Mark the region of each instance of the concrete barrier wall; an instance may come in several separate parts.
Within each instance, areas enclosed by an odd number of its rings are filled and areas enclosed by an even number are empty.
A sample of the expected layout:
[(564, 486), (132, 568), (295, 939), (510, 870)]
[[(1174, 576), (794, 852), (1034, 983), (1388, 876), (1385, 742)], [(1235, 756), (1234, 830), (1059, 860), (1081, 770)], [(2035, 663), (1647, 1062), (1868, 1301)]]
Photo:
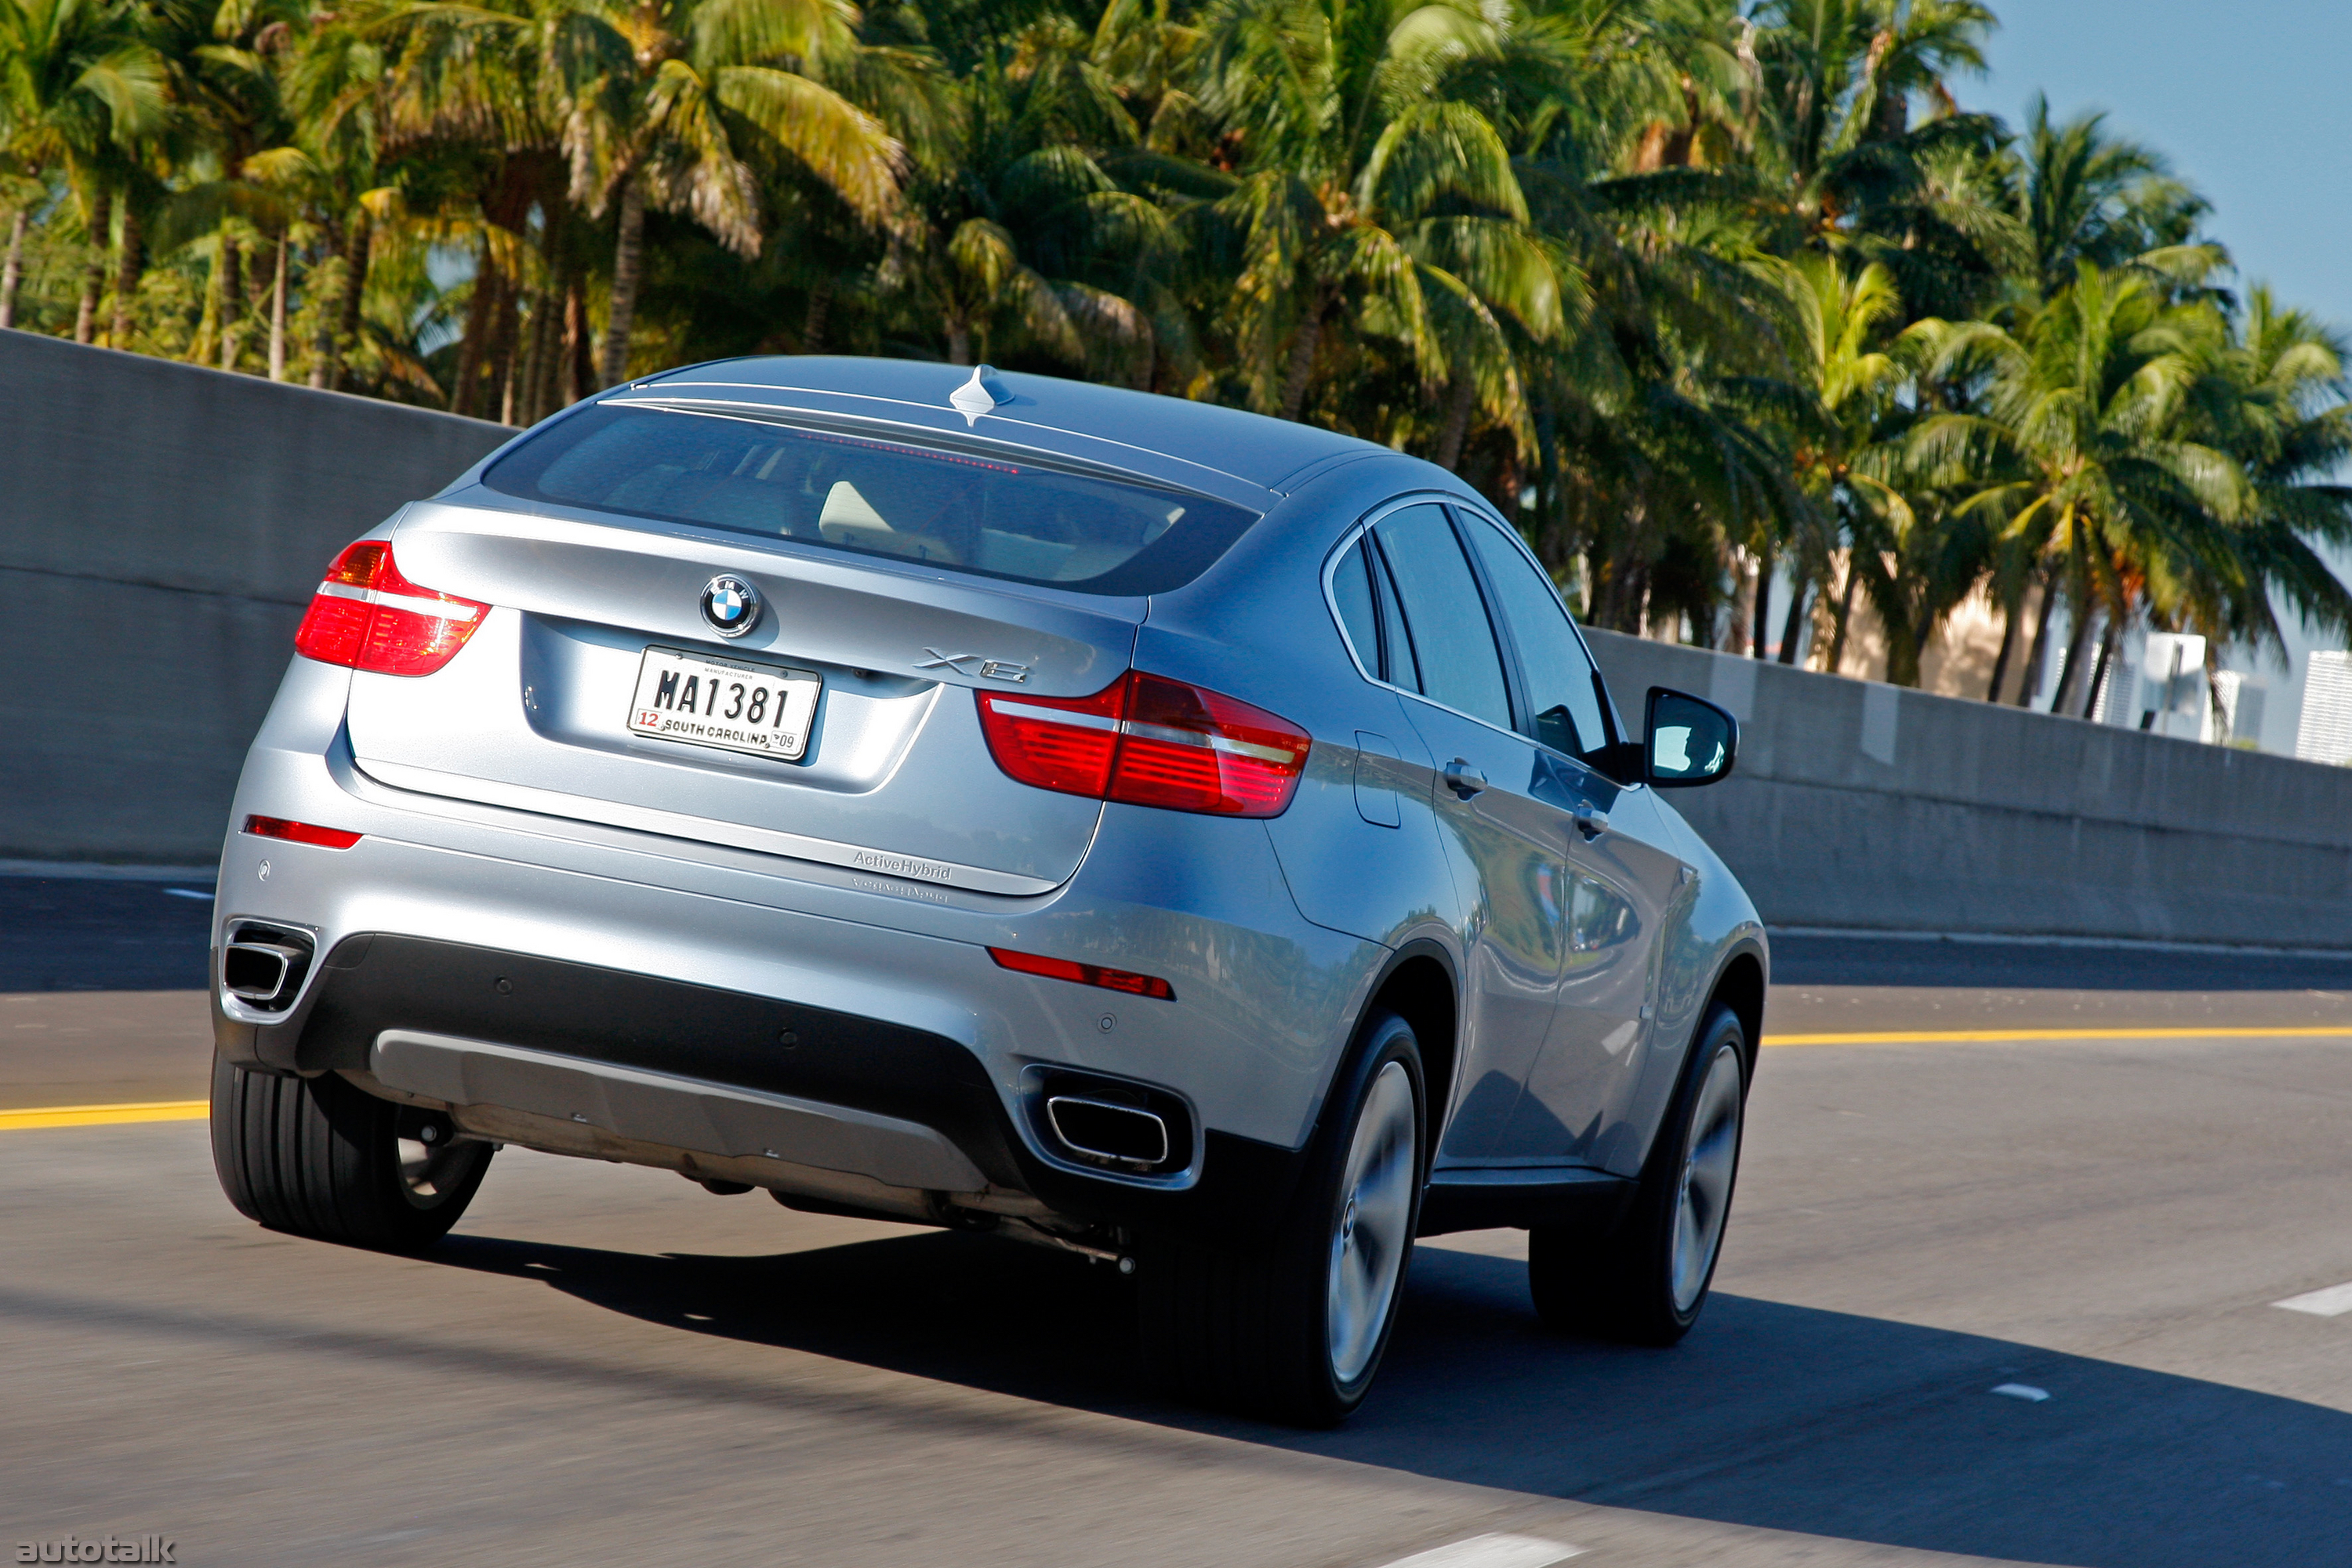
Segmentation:
[[(409, 500), (433, 492), (511, 433), (494, 425), (0, 331), (0, 858), (201, 864), (215, 858), (241, 756), (290, 655), (292, 634), (321, 569), (339, 546)], [(1738, 774), (1722, 785), (1678, 794), (1676, 802), (1740, 874), (1770, 923), (1897, 930), (2045, 933), (2352, 948), (2352, 770), (2324, 768), (1595, 632), (1594, 648), (1630, 720), (1654, 683), (1711, 697), (1743, 720)]]
[(1590, 634), (1595, 653), (1629, 722), (1638, 725), (1646, 689), (1662, 685), (1711, 699), (1743, 721), (1736, 776), (1719, 785), (1673, 793), (1675, 804), (1735, 869), (1770, 925), (2068, 935), (2352, 949), (2352, 772), (1841, 678), (1605, 633)]
[(290, 654), (293, 632), (323, 568), (340, 546), (409, 500), (434, 492), (513, 432), (500, 426), (0, 331), (0, 857), (197, 864), (215, 858), (237, 770)]

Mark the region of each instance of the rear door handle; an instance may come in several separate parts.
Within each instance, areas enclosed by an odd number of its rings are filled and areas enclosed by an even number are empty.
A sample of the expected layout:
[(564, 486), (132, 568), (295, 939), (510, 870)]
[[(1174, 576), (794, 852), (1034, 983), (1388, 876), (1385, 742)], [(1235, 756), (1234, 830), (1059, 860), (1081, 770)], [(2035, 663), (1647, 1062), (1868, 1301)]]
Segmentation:
[(1462, 799), (1466, 801), (1487, 787), (1487, 780), (1482, 770), (1464, 759), (1457, 757), (1448, 763), (1443, 774), (1444, 782)]
[(1577, 828), (1588, 840), (1595, 838), (1609, 830), (1610, 823), (1607, 814), (1587, 803), (1580, 802), (1575, 810), (1573, 820)]

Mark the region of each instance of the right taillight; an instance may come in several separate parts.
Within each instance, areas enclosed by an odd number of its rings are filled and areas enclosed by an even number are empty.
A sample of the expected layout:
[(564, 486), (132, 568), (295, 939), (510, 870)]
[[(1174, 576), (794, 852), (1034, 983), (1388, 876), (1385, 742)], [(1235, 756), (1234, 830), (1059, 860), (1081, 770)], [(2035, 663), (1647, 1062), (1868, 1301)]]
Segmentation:
[(487, 616), (488, 605), (416, 584), (402, 574), (387, 541), (365, 541), (347, 548), (330, 567), (297, 633), (297, 651), (307, 658), (372, 672), (404, 676), (430, 675), (446, 665)]
[(1139, 671), (1130, 671), (1102, 691), (1082, 700), (976, 692), (983, 734), (997, 763), (1009, 776), (1037, 787), (1129, 804), (1225, 816), (1271, 817), (1286, 809), (1311, 744), (1308, 734), (1285, 719), (1218, 692)]

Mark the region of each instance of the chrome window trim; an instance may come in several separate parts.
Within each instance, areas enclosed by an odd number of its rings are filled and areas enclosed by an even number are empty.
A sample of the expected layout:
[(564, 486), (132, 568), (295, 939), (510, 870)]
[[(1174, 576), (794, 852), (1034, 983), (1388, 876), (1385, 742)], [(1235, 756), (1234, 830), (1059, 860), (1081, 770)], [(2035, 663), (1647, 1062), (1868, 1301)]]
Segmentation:
[[(1371, 684), (1472, 722), (1516, 741), (1550, 751), (1516, 730), (1498, 727), (1487, 720), (1388, 682), (1367, 669), (1361, 656), (1347, 634), (1344, 619), (1339, 614), (1333, 584), (1338, 565), (1352, 545), (1386, 517), (1414, 505), (1433, 504), (1444, 506), (1456, 503), (1456, 498), (1448, 491), (1416, 492), (1384, 502), (1358, 521), (1328, 554), (1322, 571), (1321, 585), (1326, 607), (1360, 676)], [(1483, 606), (1485, 595), (1483, 585), (1478, 585)], [(1493, 615), (1491, 606), (1486, 606), (1491, 626)], [(1508, 688), (1508, 670), (1505, 670), (1507, 692)]]
[[(1599, 667), (1575, 620), (1550, 578), (1515, 531), (1498, 521), (1491, 509), (1468, 503), (1451, 491), (1414, 492), (1382, 503), (1353, 523), (1327, 554), (1321, 573), (1322, 597), (1341, 642), (1363, 679), (1375, 686), (1476, 724), (1603, 778), (1589, 761), (1557, 750), (1517, 730), (1498, 728), (1489, 721), (1386, 681), (1370, 671), (1350, 638), (1337, 603), (1335, 583), (1338, 566), (1349, 552), (1381, 519), (1412, 505), (1435, 503), (1482, 517), (1504, 530), (1552, 591), (1575, 637), (1597, 673)], [(1609, 721), (1613, 726), (1619, 721), (1612, 693)], [(1638, 784), (1626, 784), (1609, 781), (1620, 790), (1643, 787)], [(1486, 590), (1483, 583), (1478, 584), (1483, 601)], [(1487, 608), (1490, 621), (1496, 612), (1490, 605)], [(1506, 626), (1503, 636), (1512, 636)]]
[[(1550, 590), (1580, 648), (1594, 671), (1599, 674), (1599, 663), (1573, 612), (1569, 609), (1558, 587), (1517, 529), (1501, 520), (1496, 510), (1480, 503), (1457, 500), (1453, 503), (1465, 515), (1483, 518), (1501, 531)], [(1630, 738), (1622, 732), (1621, 713), (1617, 712), (1613, 691), (1610, 696), (1608, 721), (1619, 731), (1614, 740), (1621, 742)], [(1604, 674), (1601, 686), (1606, 689), (1606, 679)]]

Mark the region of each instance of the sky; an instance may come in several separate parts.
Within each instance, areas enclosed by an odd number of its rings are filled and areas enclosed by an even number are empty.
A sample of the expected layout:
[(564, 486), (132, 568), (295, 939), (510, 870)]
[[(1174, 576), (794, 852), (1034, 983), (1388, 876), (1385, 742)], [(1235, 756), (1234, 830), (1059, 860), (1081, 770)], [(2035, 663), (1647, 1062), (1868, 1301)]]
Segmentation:
[(2061, 120), (2086, 108), (2105, 110), (2113, 130), (2150, 144), (2214, 205), (2208, 226), (2231, 250), (2245, 281), (2270, 280), (2280, 297), (2352, 330), (2352, 91), (2347, 91), (2347, 67), (2352, 60), (2352, 5), (2341, 0), (1990, 0), (2002, 23), (1990, 43), (1988, 77), (1955, 84), (1961, 102), (2021, 126), (2032, 94), (2044, 90)]
[[(2206, 226), (2234, 256), (2242, 285), (2268, 280), (2279, 300), (2352, 331), (2352, 0), (1989, 0), (2003, 24), (1990, 42), (1987, 77), (1954, 84), (1963, 106), (2000, 115), (2017, 129), (2036, 90), (2046, 92), (2057, 120), (2087, 109), (2105, 110), (2111, 130), (2153, 146), (2214, 206)], [(2230, 665), (2255, 672), (2268, 688), (2261, 741), (2264, 750), (2293, 753), (2305, 661), (2312, 647), (2343, 647), (2342, 638), (2305, 637), (2288, 620), (2289, 669), (2271, 658), (2231, 658)], [(2352, 560), (2338, 560), (2338, 574), (2352, 583)]]

